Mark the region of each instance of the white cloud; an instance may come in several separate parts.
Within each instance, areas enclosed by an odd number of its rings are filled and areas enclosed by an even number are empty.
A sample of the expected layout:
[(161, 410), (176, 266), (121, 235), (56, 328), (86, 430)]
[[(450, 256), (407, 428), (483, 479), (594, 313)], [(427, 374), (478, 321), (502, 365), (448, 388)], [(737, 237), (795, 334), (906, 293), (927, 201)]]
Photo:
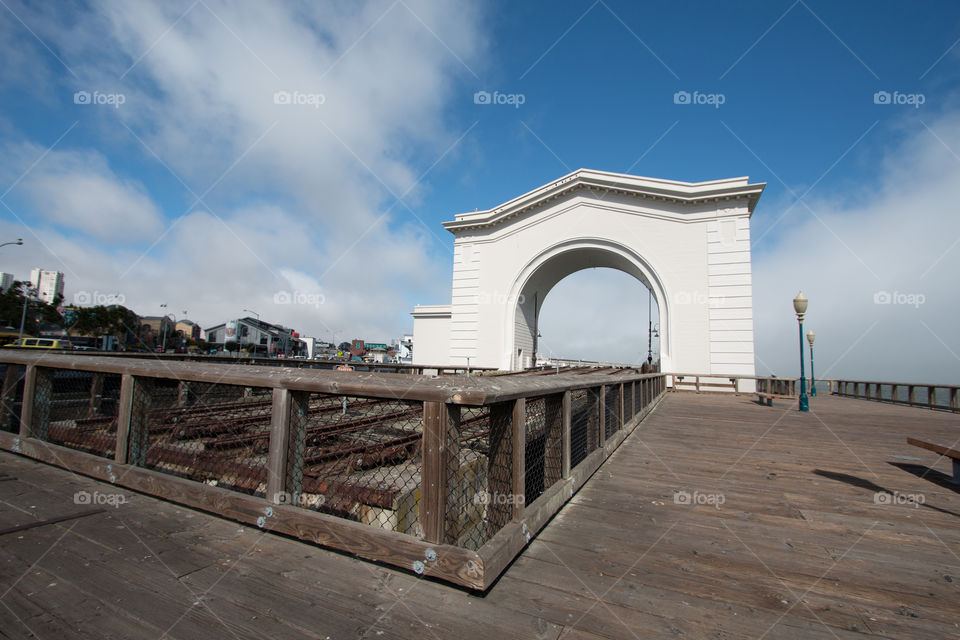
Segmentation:
[(44, 150), (35, 145), (27, 144), (18, 149), (5, 149), (6, 157), (33, 158), (41, 159), (39, 164), (30, 171), (24, 161), (15, 168), (28, 171), (13, 192), (14, 197), (21, 195), (29, 202), (34, 215), (58, 227), (72, 230), (108, 243), (122, 242), (127, 243), (157, 236), (163, 225), (162, 216), (140, 183), (117, 176), (108, 166), (105, 158), (97, 152), (53, 151), (44, 156)]
[[(908, 137), (877, 162), (876, 190), (859, 189), (852, 197), (837, 191), (794, 207), (785, 218), (790, 227), (771, 247), (754, 255), (754, 297), (758, 373), (774, 372), (782, 376), (799, 374), (797, 325), (790, 301), (801, 288), (810, 300), (805, 330), (816, 332), (815, 355), (817, 376), (866, 378), (878, 380), (956, 383), (960, 369), (960, 340), (954, 327), (960, 304), (955, 277), (960, 270), (960, 169), (960, 114), (952, 113), (918, 126)], [(893, 297), (892, 304), (875, 304), (874, 297), (884, 300), (883, 291)], [(783, 211), (767, 211), (766, 218), (777, 218)]]
[[(446, 297), (451, 243), (443, 229), (427, 229), (395, 196), (414, 207), (421, 187), (416, 180), (464, 131), (446, 121), (447, 106), (482, 49), (476, 7), (469, 2), (380, 2), (289, 5), (251, 3), (104, 3), (65, 17), (37, 8), (13, 6), (77, 75), (61, 69), (62, 101), (81, 124), (62, 141), (59, 150), (90, 142), (116, 166), (127, 161), (130, 175), (153, 174), (150, 189), (174, 187), (174, 192), (152, 192), (153, 203), (162, 203), (168, 219), (157, 224), (155, 209), (141, 185), (110, 172), (94, 151), (76, 150), (50, 153), (21, 184), (34, 206), (21, 216), (48, 248), (19, 227), (7, 227), (6, 234), (22, 235), (35, 253), (14, 257), (19, 271), (40, 264), (65, 271), (68, 298), (77, 291), (117, 291), (140, 313), (155, 313), (161, 301), (208, 326), (253, 308), (264, 318), (316, 336), (340, 328), (339, 338), (386, 339), (413, 325), (408, 314), (415, 301)], [(72, 105), (77, 90), (125, 94), (122, 106)], [(324, 304), (274, 305), (274, 293), (298, 290), (322, 291)], [(275, 104), (274, 93), (282, 91), (323, 95), (321, 106)], [(138, 244), (120, 243), (118, 228), (134, 234)], [(72, 229), (95, 236), (96, 242), (79, 241)], [(40, 69), (50, 58), (39, 55), (27, 59)], [(188, 185), (188, 193), (179, 193), (178, 180)], [(64, 167), (65, 158), (77, 159), (76, 166)]]

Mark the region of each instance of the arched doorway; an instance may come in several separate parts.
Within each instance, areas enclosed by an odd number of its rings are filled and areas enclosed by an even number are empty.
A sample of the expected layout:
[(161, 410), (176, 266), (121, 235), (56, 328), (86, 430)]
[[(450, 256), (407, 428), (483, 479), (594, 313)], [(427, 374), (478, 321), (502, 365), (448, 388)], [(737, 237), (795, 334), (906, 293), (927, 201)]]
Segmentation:
[(538, 305), (535, 340), (535, 353), (538, 365), (574, 365), (594, 362), (626, 364), (639, 367), (648, 362), (659, 363), (659, 311), (650, 290), (639, 280), (620, 270), (601, 267), (577, 271), (558, 282)]
[(541, 306), (547, 295), (559, 282), (568, 276), (584, 269), (599, 267), (615, 269), (634, 277), (651, 292), (660, 311), (660, 354), (665, 367), (671, 356), (671, 341), (668, 300), (661, 279), (649, 264), (628, 247), (608, 239), (594, 238), (579, 238), (565, 241), (547, 249), (528, 262), (514, 280), (509, 298), (514, 303), (507, 311), (505, 335), (511, 336), (506, 345), (510, 368), (523, 368), (535, 364), (537, 320)]

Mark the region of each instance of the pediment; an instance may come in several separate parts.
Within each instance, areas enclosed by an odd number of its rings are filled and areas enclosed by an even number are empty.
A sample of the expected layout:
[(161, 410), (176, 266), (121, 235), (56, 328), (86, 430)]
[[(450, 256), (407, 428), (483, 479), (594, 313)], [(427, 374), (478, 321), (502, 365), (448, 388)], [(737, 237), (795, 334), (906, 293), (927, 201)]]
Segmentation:
[(443, 223), (445, 228), (455, 234), (460, 231), (496, 226), (522, 214), (560, 199), (570, 197), (584, 191), (596, 194), (612, 194), (641, 199), (676, 203), (680, 205), (697, 205), (713, 202), (746, 200), (748, 209), (751, 214), (764, 188), (766, 183), (749, 183), (748, 177), (742, 177), (695, 183), (658, 179), (584, 169), (580, 169), (491, 209), (455, 215), (455, 220)]

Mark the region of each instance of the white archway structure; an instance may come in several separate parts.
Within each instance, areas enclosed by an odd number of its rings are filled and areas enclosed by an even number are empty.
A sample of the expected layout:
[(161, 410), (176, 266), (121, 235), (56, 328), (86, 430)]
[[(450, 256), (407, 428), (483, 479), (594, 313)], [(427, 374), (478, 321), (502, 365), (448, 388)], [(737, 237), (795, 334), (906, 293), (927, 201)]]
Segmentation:
[(753, 328), (749, 219), (765, 185), (749, 183), (747, 177), (697, 183), (670, 181), (581, 169), (490, 210), (461, 214), (443, 225), (455, 235), (451, 305), (417, 306), (414, 312), (414, 361), (423, 364), (471, 365), (513, 369), (528, 366), (535, 361), (537, 317), (544, 298), (561, 279), (584, 268), (611, 267), (632, 275), (650, 289), (660, 309), (661, 364), (664, 371), (754, 375)]

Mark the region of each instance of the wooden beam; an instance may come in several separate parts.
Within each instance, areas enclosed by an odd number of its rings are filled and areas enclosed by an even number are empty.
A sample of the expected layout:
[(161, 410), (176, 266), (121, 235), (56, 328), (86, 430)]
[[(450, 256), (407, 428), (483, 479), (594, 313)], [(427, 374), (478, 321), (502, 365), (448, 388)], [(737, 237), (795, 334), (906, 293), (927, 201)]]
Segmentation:
[(266, 498), (276, 504), (288, 503), (292, 499), (287, 486), (287, 459), (290, 442), (290, 409), (291, 401), (289, 389), (273, 389), (272, 398), (270, 440), (269, 439)]
[(129, 433), (133, 401), (134, 385), (134, 377), (129, 374), (123, 374), (121, 378), (121, 385), (118, 408), (117, 440), (115, 451), (115, 462), (125, 465), (128, 461), (129, 439)]
[(420, 522), (424, 539), (429, 542), (438, 543), (443, 541), (446, 529), (445, 524), (450, 463), (447, 442), (450, 421), (446, 404), (437, 402), (425, 402), (423, 413), (423, 431), (421, 487), (419, 510)]

